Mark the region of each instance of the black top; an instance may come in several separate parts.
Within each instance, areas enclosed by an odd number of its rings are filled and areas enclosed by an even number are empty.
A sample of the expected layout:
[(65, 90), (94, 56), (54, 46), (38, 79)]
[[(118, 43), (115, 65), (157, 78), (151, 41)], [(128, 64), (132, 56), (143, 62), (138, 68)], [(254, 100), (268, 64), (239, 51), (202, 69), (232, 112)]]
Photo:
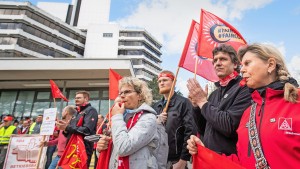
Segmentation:
[(246, 86), (244, 87), (240, 87), (239, 82), (243, 79), (239, 76), (230, 81), (227, 86), (220, 86), (219, 83), (215, 83), (218, 88), (208, 97), (208, 102), (204, 104), (201, 111), (199, 107), (193, 109), (197, 118), (197, 123), (204, 145), (208, 148), (218, 153), (223, 153), (227, 155), (231, 154), (236, 153), (236, 145), (238, 137), (236, 131), (239, 125), (243, 112), (247, 108), (251, 105), (251, 96), (249, 90)]
[[(85, 136), (93, 135), (96, 133), (96, 129), (98, 118), (98, 114), (95, 108), (92, 107), (91, 104), (88, 104), (84, 106), (80, 106), (80, 108), (81, 112), (77, 112), (73, 117), (70, 122), (70, 123), (66, 128), (64, 132), (63, 131), (64, 136), (70, 139), (71, 135), (74, 134), (79, 134)], [(86, 151), (88, 156), (91, 156), (93, 152), (93, 142), (91, 142), (84, 140), (85, 148), (86, 146)], [(84, 116), (83, 123), (83, 125), (81, 126), (77, 126), (77, 124), (81, 116)]]
[[(187, 141), (193, 133), (195, 136), (196, 132), (196, 125), (193, 116), (192, 105), (188, 99), (181, 96), (175, 93), (174, 94), (170, 101), (167, 112), (168, 116), (165, 128), (168, 135), (169, 153), (168, 157), (168, 161), (176, 161), (180, 159), (187, 161), (189, 161), (191, 157), (187, 149)], [(153, 105), (153, 107), (158, 114), (161, 114), (165, 106), (166, 102), (164, 98), (158, 102)]]

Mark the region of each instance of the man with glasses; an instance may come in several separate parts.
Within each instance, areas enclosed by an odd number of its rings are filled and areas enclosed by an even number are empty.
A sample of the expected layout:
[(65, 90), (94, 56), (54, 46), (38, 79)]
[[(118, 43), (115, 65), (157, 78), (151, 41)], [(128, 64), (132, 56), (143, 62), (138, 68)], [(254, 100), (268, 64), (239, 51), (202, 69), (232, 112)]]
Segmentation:
[[(193, 110), (192, 104), (188, 99), (181, 96), (174, 92), (171, 93), (172, 84), (175, 78), (173, 72), (165, 70), (160, 73), (158, 77), (158, 81), (159, 93), (163, 95), (163, 98), (158, 102), (153, 105), (153, 107), (159, 115), (158, 117), (164, 122), (167, 134), (168, 134), (168, 141), (169, 147), (168, 162), (167, 169), (171, 168), (178, 169), (183, 169), (187, 167), (187, 161), (189, 161), (191, 157), (187, 149), (187, 141), (192, 134), (196, 134), (197, 130), (195, 129), (197, 128), (192, 116)], [(167, 100), (170, 94), (171, 98), (168, 108), (167, 112), (164, 112)]]
[(38, 115), (34, 123), (30, 126), (29, 133), (30, 134), (39, 134), (40, 132), (40, 128), (42, 124), (43, 119), (43, 115), (41, 114), (39, 115)]
[[(57, 125), (60, 130), (63, 130), (63, 134), (69, 139), (70, 139), (71, 135), (76, 133), (82, 135), (83, 137), (91, 135), (94, 135), (96, 132), (97, 123), (98, 119), (98, 115), (97, 111), (94, 107), (93, 108), (89, 102), (89, 92), (85, 91), (78, 91), (77, 93), (76, 91), (75, 101), (77, 112), (71, 120), (69, 124), (66, 122), (61, 120), (57, 122)], [(87, 164), (89, 166), (93, 152), (93, 142), (91, 142), (84, 140), (84, 144), (86, 149), (86, 151), (88, 158)], [(81, 126), (77, 126), (77, 124), (79, 120), (83, 115), (83, 125)]]
[(12, 125), (13, 117), (9, 115), (8, 114), (5, 118), (4, 116), (3, 122), (0, 126), (0, 168), (3, 168), (4, 162), (6, 156), (8, 145), (10, 138), (11, 134), (17, 134), (17, 132), (16, 127)]

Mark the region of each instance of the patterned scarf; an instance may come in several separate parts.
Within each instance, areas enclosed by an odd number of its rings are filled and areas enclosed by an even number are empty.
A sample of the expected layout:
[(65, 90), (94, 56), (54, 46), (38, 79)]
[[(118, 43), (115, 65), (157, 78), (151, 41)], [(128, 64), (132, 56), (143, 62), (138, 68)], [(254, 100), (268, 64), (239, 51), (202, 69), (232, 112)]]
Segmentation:
[(230, 74), (224, 78), (221, 79), (221, 77), (219, 82), (221, 87), (222, 85), (223, 87), (228, 85), (228, 84), (231, 80), (235, 78), (239, 75), (238, 72), (234, 71), (234, 72)]

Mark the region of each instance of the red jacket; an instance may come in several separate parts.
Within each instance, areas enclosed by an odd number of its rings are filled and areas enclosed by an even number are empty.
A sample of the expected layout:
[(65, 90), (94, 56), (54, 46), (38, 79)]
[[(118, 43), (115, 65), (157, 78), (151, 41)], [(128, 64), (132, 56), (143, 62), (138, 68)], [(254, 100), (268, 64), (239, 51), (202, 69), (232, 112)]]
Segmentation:
[[(261, 111), (263, 99), (256, 90), (252, 95), (253, 100), (257, 103), (256, 114), (256, 123), (258, 132), (260, 136), (260, 141), (266, 159), (269, 165), (273, 169), (295, 169), (300, 167), (300, 103), (295, 104), (288, 102), (283, 99), (283, 90), (274, 90), (267, 87), (264, 107)], [(250, 110), (250, 106), (244, 113), (237, 131), (238, 135), (237, 149), (239, 161), (240, 164), (248, 169), (255, 169), (255, 159), (249, 141), (247, 124), (249, 120)]]

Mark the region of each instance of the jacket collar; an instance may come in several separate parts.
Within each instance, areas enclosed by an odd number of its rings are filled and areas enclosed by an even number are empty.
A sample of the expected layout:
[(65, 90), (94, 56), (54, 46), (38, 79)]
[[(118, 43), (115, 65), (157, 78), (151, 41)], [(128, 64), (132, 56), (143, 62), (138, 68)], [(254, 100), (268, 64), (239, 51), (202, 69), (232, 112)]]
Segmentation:
[[(174, 104), (175, 99), (177, 95), (177, 94), (175, 91), (174, 93), (170, 100), (169, 106), (171, 106), (171, 108)], [(167, 100), (163, 97), (158, 104), (158, 107), (164, 107), (166, 104)]]
[(269, 101), (273, 99), (274, 98), (278, 97), (282, 97), (283, 99), (284, 93), (284, 86), (286, 82), (288, 82), (297, 87), (298, 87), (298, 84), (296, 80), (292, 78), (288, 78), (290, 79), (284, 82), (280, 81), (275, 81), (266, 86), (256, 89), (250, 89), (250, 91), (252, 94), (252, 99), (257, 103), (260, 105), (262, 104), (262, 100), (265, 99), (265, 101)]
[(78, 112), (81, 112), (88, 107), (92, 105), (89, 103), (79, 106), (76, 107), (76, 108)]

